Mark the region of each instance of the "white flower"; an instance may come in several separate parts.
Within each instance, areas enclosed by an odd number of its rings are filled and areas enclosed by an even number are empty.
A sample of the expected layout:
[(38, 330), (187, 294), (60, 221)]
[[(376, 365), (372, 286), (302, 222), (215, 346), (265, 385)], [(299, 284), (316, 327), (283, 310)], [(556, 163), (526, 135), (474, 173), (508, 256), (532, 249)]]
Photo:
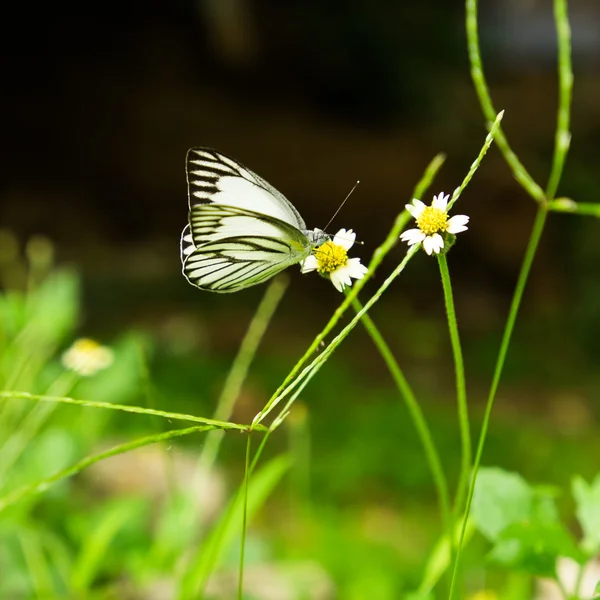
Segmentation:
[(85, 338), (81, 338), (73, 343), (73, 345), (62, 354), (62, 363), (65, 368), (75, 372), (82, 376), (90, 376), (95, 374), (99, 371), (108, 368), (113, 362), (113, 353), (110, 348), (102, 346), (97, 342), (91, 339)]
[[(555, 580), (545, 579), (547, 578), (537, 580), (535, 600), (561, 600), (565, 598), (565, 590), (569, 597), (575, 597), (576, 592), (578, 598), (588, 598), (597, 597), (594, 591), (600, 578), (600, 561), (597, 557), (590, 560), (584, 565), (580, 565), (571, 558), (559, 557), (556, 563), (556, 574), (560, 584), (559, 586)], [(583, 569), (583, 573), (579, 572)]]
[(431, 207), (426, 205), (418, 199), (413, 199), (412, 204), (407, 204), (406, 208), (415, 219), (418, 228), (405, 230), (399, 238), (410, 246), (423, 242), (423, 247), (427, 254), (438, 253), (444, 248), (444, 233), (455, 235), (466, 230), (469, 217), (465, 215), (458, 215), (448, 218), (447, 207), (449, 196), (442, 193), (434, 197)]
[(340, 229), (332, 241), (328, 241), (316, 248), (301, 264), (302, 274), (316, 270), (321, 274), (328, 276), (337, 290), (342, 292), (346, 286), (350, 287), (353, 279), (362, 279), (367, 271), (366, 267), (362, 265), (359, 258), (348, 258), (347, 252), (353, 245), (357, 235), (351, 230)]

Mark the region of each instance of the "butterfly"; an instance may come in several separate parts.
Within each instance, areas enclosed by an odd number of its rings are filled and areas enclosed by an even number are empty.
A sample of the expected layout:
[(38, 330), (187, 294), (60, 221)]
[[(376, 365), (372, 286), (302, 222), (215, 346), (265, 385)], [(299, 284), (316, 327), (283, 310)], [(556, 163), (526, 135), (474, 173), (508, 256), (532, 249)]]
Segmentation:
[(307, 230), (304, 221), (296, 209), (280, 192), (259, 176), (232, 158), (209, 148), (198, 147), (188, 150), (186, 159), (189, 211), (188, 222), (181, 235), (180, 250), (183, 274), (191, 284), (201, 289), (221, 293), (236, 292), (265, 281), (289, 266), (302, 261), (318, 246), (329, 240), (329, 236), (319, 229)]

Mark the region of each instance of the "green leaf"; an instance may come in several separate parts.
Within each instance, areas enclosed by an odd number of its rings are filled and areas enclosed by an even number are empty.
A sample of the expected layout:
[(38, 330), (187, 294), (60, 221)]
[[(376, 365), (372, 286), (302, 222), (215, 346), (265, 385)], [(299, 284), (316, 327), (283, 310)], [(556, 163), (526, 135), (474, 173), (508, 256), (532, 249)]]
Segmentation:
[(82, 596), (91, 589), (92, 584), (97, 576), (103, 563), (105, 556), (118, 533), (140, 510), (140, 502), (136, 499), (132, 501), (127, 500), (109, 505), (101, 519), (83, 540), (83, 543), (73, 569), (71, 577), (71, 587), (75, 596)]
[(581, 545), (583, 550), (589, 555), (594, 556), (600, 549), (600, 473), (590, 485), (582, 478), (578, 476), (574, 477), (572, 484), (572, 491), (576, 504), (576, 514), (582, 529), (584, 537)]
[(552, 578), (556, 576), (556, 561), (559, 556), (569, 556), (580, 562), (583, 558), (574, 541), (561, 523), (541, 520), (531, 520), (512, 524), (503, 531), (489, 556), (490, 561), (511, 569), (519, 569), (533, 575)]
[[(431, 552), (428, 560), (424, 568), (421, 584), (415, 594), (420, 594), (426, 597), (435, 587), (445, 571), (451, 566), (451, 557), (449, 539), (448, 535), (443, 535)], [(472, 518), (468, 518), (463, 544), (466, 546), (469, 541), (473, 536), (475, 529)], [(462, 523), (460, 520), (454, 527), (455, 542), (458, 542), (462, 528)]]
[(18, 468), (12, 470), (6, 478), (13, 485), (22, 484), (44, 478), (50, 474), (64, 468), (76, 458), (77, 446), (70, 432), (64, 429), (54, 428), (49, 428), (36, 436), (28, 445), (25, 453), (23, 453), (18, 464)]
[(166, 500), (163, 509), (157, 517), (157, 522), (155, 528), (154, 542), (145, 555), (145, 562), (150, 564), (158, 570), (167, 568), (175, 562), (187, 550), (197, 534), (199, 517), (198, 500), (194, 494), (187, 491), (172, 491)]
[[(243, 518), (244, 501), (242, 485), (239, 493), (233, 497), (220, 518), (200, 547), (190, 566), (182, 578), (179, 598), (196, 598), (201, 596), (201, 591), (209, 576), (218, 565), (225, 548), (231, 545), (236, 535), (241, 533)], [(289, 456), (285, 455), (273, 459), (261, 469), (253, 474), (249, 481), (247, 514), (248, 520), (255, 514), (271, 493), (290, 466), (291, 462)]]
[(598, 581), (594, 589), (594, 595), (596, 595), (600, 594), (600, 581)]
[(38, 385), (38, 375), (74, 327), (78, 316), (79, 296), (79, 280), (74, 272), (67, 270), (58, 270), (48, 276), (41, 284), (26, 295), (16, 292), (7, 294), (0, 303), (0, 379), (4, 379), (3, 388), (9, 381), (11, 387), (31, 389)]
[(495, 563), (511, 569), (518, 569), (537, 576), (555, 577), (556, 560), (560, 556), (573, 557), (577, 562), (584, 563), (586, 558), (561, 522), (554, 498), (555, 493), (553, 489), (545, 487), (532, 487), (519, 475), (495, 468), (483, 470), (477, 480), (473, 505), (473, 517), (477, 527), (489, 540), (495, 543), (488, 558)]
[(35, 591), (35, 596), (41, 598), (49, 598), (56, 597), (56, 593), (55, 584), (52, 572), (51, 564), (44, 550), (43, 545), (39, 533), (34, 530), (29, 528), (22, 531), (19, 535), (21, 544), (32, 586)]
[(500, 534), (511, 524), (530, 518), (533, 506), (534, 492), (527, 482), (518, 474), (506, 472), (499, 468), (481, 468), (477, 478), (472, 505), (472, 516), (476, 526), (483, 535), (491, 541), (497, 540)]
[(4, 344), (6, 340), (10, 340), (15, 337), (26, 322), (26, 299), (23, 293), (9, 290), (0, 295), (0, 337)]
[(28, 339), (39, 344), (59, 344), (69, 332), (73, 330), (78, 315), (79, 293), (79, 279), (76, 273), (70, 270), (65, 269), (52, 272), (33, 293), (28, 304), (27, 329)]
[(556, 523), (560, 521), (560, 518), (554, 497), (554, 494), (541, 487), (536, 487), (533, 489), (534, 495), (532, 499), (531, 518), (540, 522), (547, 523)]

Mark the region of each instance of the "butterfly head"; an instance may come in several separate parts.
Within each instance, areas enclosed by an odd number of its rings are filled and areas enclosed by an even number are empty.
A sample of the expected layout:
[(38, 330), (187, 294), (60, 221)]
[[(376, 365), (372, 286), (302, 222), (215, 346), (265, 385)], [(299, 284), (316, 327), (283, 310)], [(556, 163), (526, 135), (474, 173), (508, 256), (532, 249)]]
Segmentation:
[(318, 241), (311, 254), (301, 262), (301, 271), (305, 273), (316, 270), (320, 274), (330, 279), (334, 286), (340, 291), (351, 284), (351, 279), (362, 279), (367, 271), (366, 267), (360, 264), (360, 258), (348, 258), (348, 251), (355, 242), (356, 234), (351, 230), (341, 229), (332, 239), (319, 229), (311, 232)]
[(314, 248), (318, 247), (328, 241), (330, 241), (331, 237), (321, 229), (316, 228), (313, 230), (309, 230), (304, 232)]

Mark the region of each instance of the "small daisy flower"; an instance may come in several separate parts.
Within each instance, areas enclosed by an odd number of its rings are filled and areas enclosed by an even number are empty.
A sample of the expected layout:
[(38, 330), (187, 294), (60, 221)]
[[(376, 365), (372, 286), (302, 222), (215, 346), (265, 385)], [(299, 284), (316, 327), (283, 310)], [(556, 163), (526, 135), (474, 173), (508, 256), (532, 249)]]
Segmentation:
[(353, 279), (362, 279), (367, 271), (366, 267), (361, 264), (360, 258), (348, 258), (347, 252), (353, 245), (357, 235), (351, 230), (340, 229), (332, 241), (328, 241), (317, 247), (301, 264), (302, 273), (307, 273), (315, 270), (319, 273), (330, 278), (332, 283), (338, 291), (342, 292), (346, 286), (350, 287)]
[(108, 368), (113, 362), (114, 357), (111, 349), (107, 347), (102, 346), (97, 342), (91, 339), (85, 338), (81, 338), (73, 343), (73, 345), (63, 353), (61, 360), (64, 367), (69, 370), (73, 371), (82, 376), (91, 376), (104, 369)]
[(406, 208), (415, 219), (418, 228), (406, 230), (401, 234), (400, 239), (406, 242), (411, 246), (422, 242), (424, 250), (430, 255), (434, 253), (438, 254), (444, 247), (446, 234), (455, 235), (466, 230), (469, 217), (465, 215), (458, 215), (448, 218), (447, 207), (449, 196), (442, 193), (434, 197), (431, 207), (426, 205), (418, 199), (413, 199), (412, 204), (406, 205)]

